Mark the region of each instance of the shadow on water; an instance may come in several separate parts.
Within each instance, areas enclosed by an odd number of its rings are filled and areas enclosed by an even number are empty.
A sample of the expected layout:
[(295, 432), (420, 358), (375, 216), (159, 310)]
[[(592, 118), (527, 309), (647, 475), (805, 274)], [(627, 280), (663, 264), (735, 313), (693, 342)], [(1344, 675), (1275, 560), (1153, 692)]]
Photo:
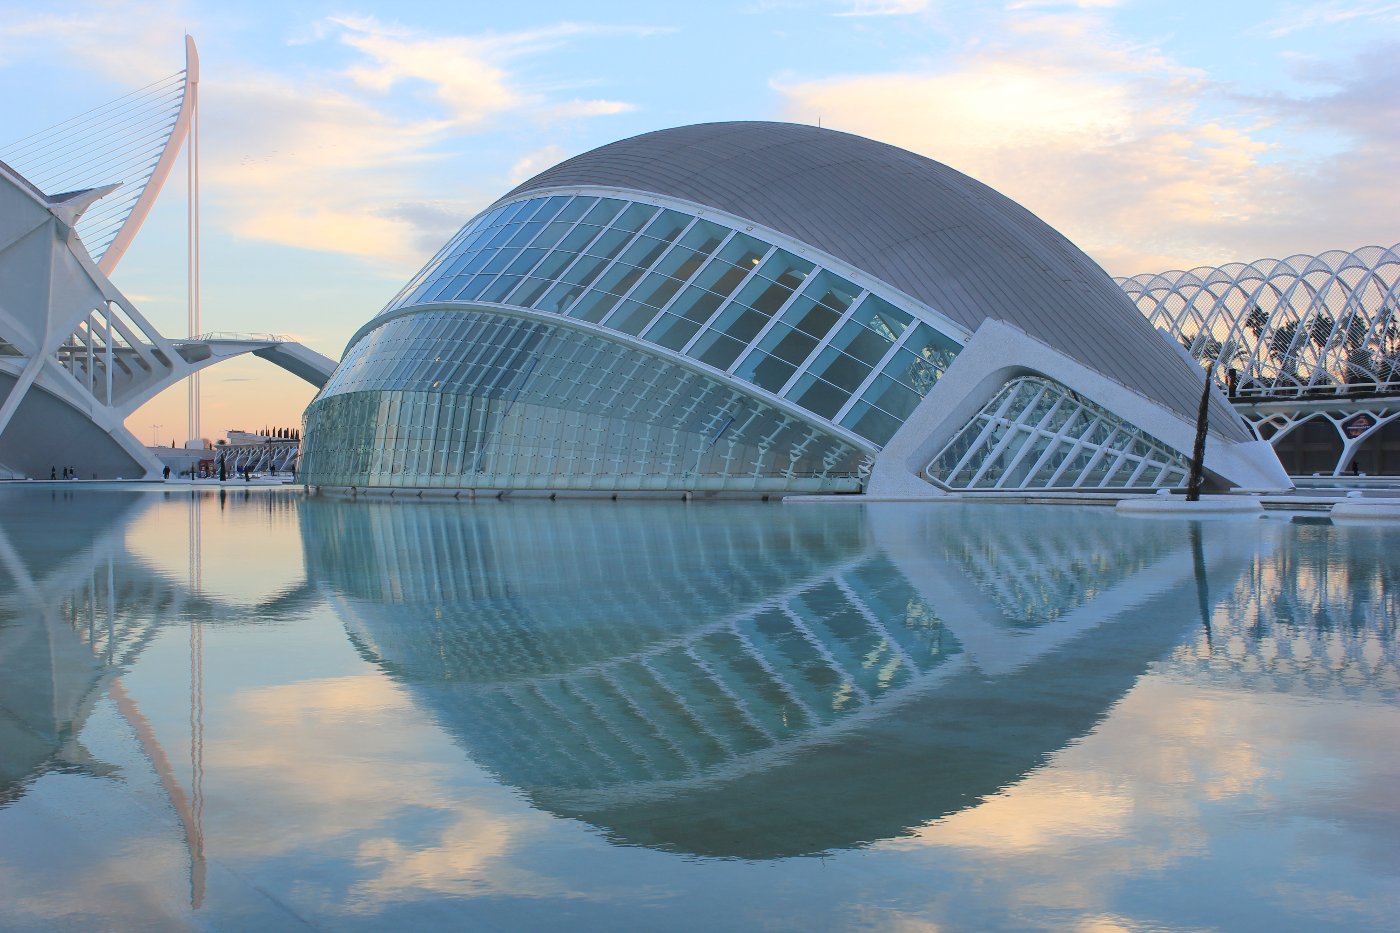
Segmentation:
[(896, 836), (997, 793), (1093, 727), (1147, 668), (1200, 628), (1204, 585), (1229, 590), (1256, 552), (1237, 541), (1239, 525), (1129, 522), (1105, 511), (969, 507), (795, 507), (497, 504), (469, 509), (398, 503), (311, 503), (301, 521), (309, 573), (332, 592), (358, 650), (404, 685), (477, 762), (546, 811), (595, 824), (616, 842), (707, 856), (765, 859), (850, 848)]

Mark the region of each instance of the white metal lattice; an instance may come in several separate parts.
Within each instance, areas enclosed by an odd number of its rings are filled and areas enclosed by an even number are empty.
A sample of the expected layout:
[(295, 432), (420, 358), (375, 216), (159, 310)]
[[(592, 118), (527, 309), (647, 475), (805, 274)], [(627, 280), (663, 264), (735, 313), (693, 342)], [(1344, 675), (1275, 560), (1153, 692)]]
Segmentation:
[(1394, 391), (1400, 386), (1400, 246), (1370, 246), (1348, 252), (1335, 249), (1317, 256), (1297, 255), (1288, 258), (1141, 275), (1116, 280), (1151, 323), (1181, 343), (1198, 361), (1217, 360), (1221, 382), (1233, 379), (1237, 396), (1257, 398)]
[(1026, 376), (1011, 380), (951, 439), (925, 469), (927, 477), (946, 488), (971, 490), (1160, 488), (1181, 485), (1187, 476), (1187, 462), (1161, 442), (1059, 384), (1042, 377)]

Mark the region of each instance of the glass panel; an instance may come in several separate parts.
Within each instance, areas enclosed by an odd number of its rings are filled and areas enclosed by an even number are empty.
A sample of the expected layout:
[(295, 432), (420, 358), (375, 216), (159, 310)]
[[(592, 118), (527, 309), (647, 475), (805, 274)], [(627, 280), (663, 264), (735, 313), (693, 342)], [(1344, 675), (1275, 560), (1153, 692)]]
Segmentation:
[(949, 337), (937, 331), (925, 323), (920, 322), (909, 336), (904, 345), (907, 350), (927, 361), (941, 374), (961, 349), (961, 344)]
[(635, 295), (638, 299), (656, 308), (662, 307), (681, 287), (682, 282), (653, 271), (637, 288)]
[(871, 406), (864, 402), (858, 402), (842, 420), (841, 424), (856, 433), (879, 445), (884, 445), (898, 429), (901, 423), (898, 419)]
[(867, 295), (853, 314), (852, 319), (868, 327), (885, 338), (889, 343), (897, 340), (912, 320), (912, 315), (873, 295)]
[(618, 253), (624, 244), (630, 240), (632, 234), (625, 230), (613, 229), (607, 229), (588, 246), (586, 251), (588, 255), (610, 259)]
[(632, 298), (621, 303), (608, 322), (608, 326), (618, 331), (631, 335), (637, 335), (657, 314), (656, 308), (641, 303)]
[(714, 322), (713, 327), (747, 344), (762, 328), (768, 317), (738, 303), (732, 301)]
[(639, 230), (656, 214), (659, 209), (653, 206), (639, 203), (632, 203), (613, 224), (614, 227), (624, 230), (635, 232)]
[(742, 267), (746, 271), (757, 266), (762, 257), (769, 251), (769, 245), (743, 233), (735, 233), (733, 237), (718, 254), (717, 258), (733, 265)]
[(607, 260), (584, 255), (566, 272), (560, 281), (580, 285), (588, 285), (607, 267)]
[(740, 377), (775, 394), (781, 389), (796, 371), (796, 367), (792, 364), (776, 357), (755, 352), (750, 355), (737, 373)]
[(871, 372), (872, 367), (840, 352), (829, 345), (820, 355), (811, 368), (811, 373), (844, 388), (848, 394), (854, 392)]
[(644, 230), (645, 235), (669, 243), (694, 219), (689, 215), (673, 210), (663, 210), (661, 214)]
[(580, 224), (569, 232), (561, 241), (558, 247), (559, 250), (570, 253), (581, 253), (587, 244), (600, 232), (601, 228), (585, 224)]
[(890, 342), (886, 337), (869, 330), (849, 320), (837, 333), (829, 345), (841, 349), (848, 354), (872, 366), (880, 361), (889, 348)]
[(502, 275), (477, 297), (479, 301), (498, 302), (508, 294), (520, 281), (521, 277), (517, 275)]
[(767, 318), (775, 314), (792, 294), (792, 290), (782, 285), (760, 277), (754, 277), (740, 292), (736, 298), (737, 303), (749, 306)]
[(543, 228), (544, 224), (536, 222), (531, 222), (522, 225), (516, 233), (506, 245), (512, 247), (518, 247), (523, 246), (530, 242)]
[(826, 418), (831, 418), (846, 402), (850, 396), (849, 392), (827, 383), (809, 374), (801, 378), (789, 395), (796, 403), (814, 413)]
[(699, 328), (702, 323), (667, 313), (646, 333), (645, 339), (674, 351), (680, 351)]
[(688, 279), (700, 266), (704, 261), (704, 256), (691, 250), (678, 246), (672, 249), (656, 266), (657, 271), (681, 280)]
[(619, 296), (625, 294), (642, 276), (643, 270), (624, 264), (616, 263), (598, 280), (595, 287)]
[(507, 225), (497, 229), (485, 243), (487, 247), (494, 248), (502, 246), (512, 237), (518, 232), (518, 227), (513, 225)]
[(594, 289), (590, 291), (570, 309), (570, 316), (596, 323), (602, 320), (620, 299), (619, 295)]
[(721, 295), (726, 296), (733, 292), (749, 273), (752, 269), (738, 267), (717, 261), (712, 261), (700, 273), (695, 280), (695, 284)]
[(681, 245), (707, 255), (714, 251), (729, 233), (729, 229), (714, 223), (701, 219), (696, 221), (680, 241)]
[(522, 307), (533, 307), (535, 302), (551, 285), (554, 280), (531, 277), (524, 280), (524, 283), (513, 297), (513, 303)]
[(571, 224), (563, 222), (553, 222), (548, 224), (535, 240), (532, 245), (546, 248), (554, 246), (571, 228)]
[(545, 204), (541, 207), (531, 219), (535, 221), (547, 221), (555, 217), (570, 199), (570, 196), (552, 196), (545, 200)]
[(583, 218), (583, 224), (606, 225), (621, 211), (626, 202), (617, 199), (605, 198), (598, 201)]
[(505, 271), (514, 275), (521, 275), (532, 269), (546, 253), (545, 249), (533, 248), (523, 249), (517, 258)]
[(528, 215), (533, 209), (531, 201), (520, 201), (505, 207), (498, 222), (500, 224), (508, 224), (523, 219), (522, 214)]
[(559, 283), (554, 286), (536, 306), (539, 310), (562, 314), (573, 301), (585, 290), (582, 286), (565, 283)]
[(781, 249), (775, 249), (773, 254), (760, 268), (758, 274), (791, 290), (797, 290), (814, 267), (813, 263), (795, 256)]
[(922, 397), (884, 375), (880, 375), (872, 383), (862, 397), (866, 401), (870, 402), (903, 421), (917, 406)]
[(803, 294), (841, 315), (847, 310), (861, 290), (858, 286), (826, 270), (820, 270), (809, 282)]
[(619, 261), (643, 268), (649, 268), (662, 254), (669, 245), (664, 241), (643, 235), (636, 238), (622, 254)]
[(560, 222), (574, 222), (584, 215), (596, 202), (597, 198), (587, 197), (575, 197), (571, 202), (561, 209), (555, 219)]
[(820, 304), (809, 294), (804, 293), (784, 313), (782, 320), (787, 323), (818, 339), (824, 337), (839, 319), (839, 313)]
[(692, 286), (685, 290), (673, 304), (669, 310), (679, 315), (702, 324), (708, 321), (724, 301), (721, 297), (698, 287)]
[(805, 361), (818, 342), (816, 338), (780, 324), (769, 331), (760, 344), (759, 348), (793, 364), (799, 364)]
[(710, 329), (690, 351), (689, 355), (719, 369), (727, 369), (744, 349), (746, 344)]
[(506, 266), (510, 262), (517, 258), (520, 252), (519, 248), (503, 248), (496, 253), (481, 271), (488, 273), (496, 273), (502, 271)]
[(452, 300), (457, 301), (469, 301), (478, 296), (490, 283), (494, 276), (476, 275), (470, 278)]

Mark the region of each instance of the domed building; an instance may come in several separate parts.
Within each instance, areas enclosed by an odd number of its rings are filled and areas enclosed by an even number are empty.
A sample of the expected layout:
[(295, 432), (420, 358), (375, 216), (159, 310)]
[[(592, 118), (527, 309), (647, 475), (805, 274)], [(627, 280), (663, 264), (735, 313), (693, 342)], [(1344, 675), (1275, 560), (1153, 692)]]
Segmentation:
[[(318, 487), (617, 493), (766, 494), (844, 492), (934, 496), (955, 490), (1150, 489), (1184, 485), (1204, 377), (1199, 368), (1154, 330), (1109, 276), (1076, 247), (1021, 206), (949, 167), (901, 149), (844, 133), (796, 124), (745, 122), (696, 125), (643, 134), (571, 158), (518, 186), (465, 225), (381, 312), (353, 335), (338, 369), (306, 411), (301, 479)], [(1214, 486), (1286, 487), (1289, 480), (1217, 391), (1211, 398), (1205, 469)]]

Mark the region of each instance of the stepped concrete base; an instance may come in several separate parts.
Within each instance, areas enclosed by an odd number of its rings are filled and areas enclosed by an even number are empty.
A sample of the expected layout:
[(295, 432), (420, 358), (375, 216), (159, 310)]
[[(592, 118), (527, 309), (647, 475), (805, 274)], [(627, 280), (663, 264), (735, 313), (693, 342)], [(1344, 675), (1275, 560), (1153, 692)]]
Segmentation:
[(1333, 521), (1354, 522), (1393, 522), (1400, 521), (1400, 498), (1350, 498), (1332, 506), (1328, 515)]
[(1241, 517), (1263, 514), (1263, 505), (1255, 498), (1228, 496), (1206, 496), (1195, 502), (1187, 501), (1184, 496), (1156, 496), (1124, 499), (1116, 505), (1115, 510), (1121, 514), (1182, 517)]

